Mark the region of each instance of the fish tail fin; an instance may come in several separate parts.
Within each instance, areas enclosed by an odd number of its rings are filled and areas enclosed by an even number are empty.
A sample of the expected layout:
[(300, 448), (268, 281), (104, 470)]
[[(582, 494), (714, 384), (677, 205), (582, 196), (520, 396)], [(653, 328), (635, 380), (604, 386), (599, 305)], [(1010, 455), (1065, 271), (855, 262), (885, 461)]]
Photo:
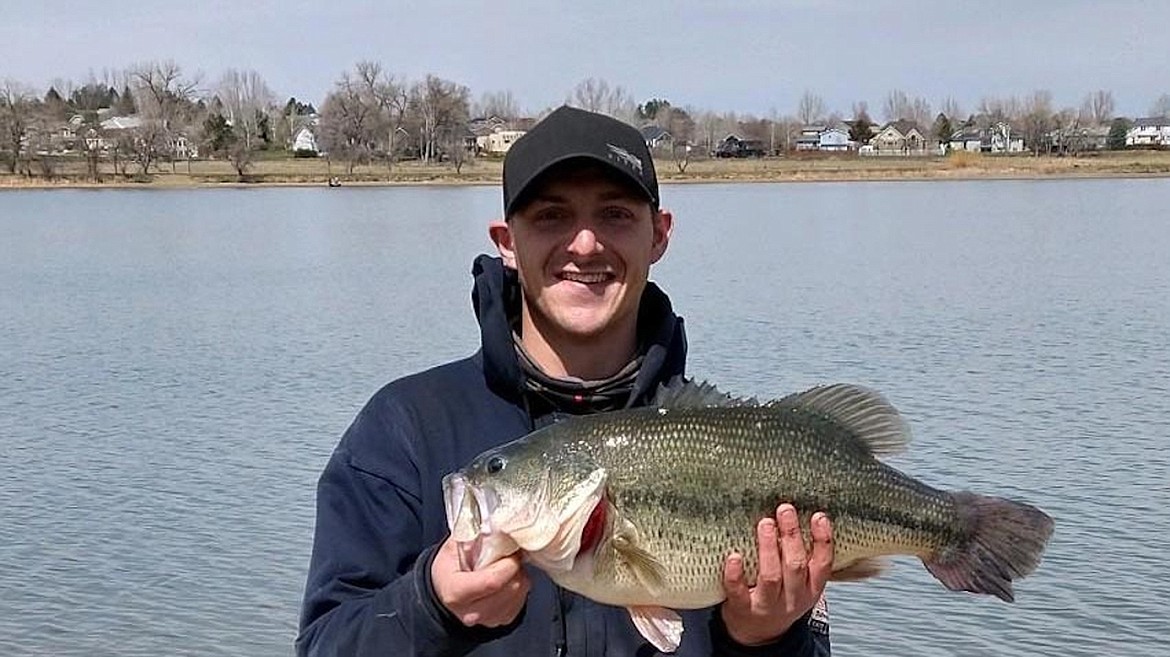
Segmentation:
[(1039, 565), (1043, 551), (1054, 530), (1054, 520), (1042, 511), (1030, 505), (1006, 499), (978, 495), (967, 492), (952, 493), (960, 523), (960, 539), (942, 548), (924, 561), (925, 567), (950, 590), (990, 594), (1008, 602), (1014, 601), (1012, 581), (1029, 575)]

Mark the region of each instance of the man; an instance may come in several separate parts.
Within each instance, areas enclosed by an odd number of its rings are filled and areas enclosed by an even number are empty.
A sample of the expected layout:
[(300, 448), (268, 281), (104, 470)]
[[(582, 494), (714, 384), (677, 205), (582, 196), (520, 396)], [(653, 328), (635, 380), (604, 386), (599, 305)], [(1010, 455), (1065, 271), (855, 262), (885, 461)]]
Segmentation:
[[(674, 222), (670, 213), (661, 209), (654, 165), (638, 130), (608, 117), (562, 106), (514, 144), (504, 162), (504, 219), (488, 228), (500, 258), (481, 256), (474, 263), (473, 305), (481, 328), (482, 348), (471, 357), (395, 381), (374, 395), (342, 438), (319, 481), (316, 534), (297, 648), (300, 655), (649, 655), (654, 650), (637, 632), (624, 609), (604, 606), (561, 589), (515, 555), (475, 572), (460, 571), (454, 543), (448, 538), (440, 479), (486, 450), (567, 415), (612, 410), (646, 403), (659, 384), (684, 375), (686, 345), (682, 319), (674, 314), (666, 295), (648, 279), (650, 266), (664, 255)], [(792, 507), (786, 504), (757, 527), (761, 576), (753, 588), (743, 580), (742, 556), (730, 555), (723, 576), (728, 599), (715, 609), (682, 612), (686, 629), (677, 655), (811, 655), (828, 653), (827, 625), (814, 631), (808, 617), (822, 593), (832, 562), (831, 528), (822, 513), (813, 518), (813, 547), (807, 552)]]

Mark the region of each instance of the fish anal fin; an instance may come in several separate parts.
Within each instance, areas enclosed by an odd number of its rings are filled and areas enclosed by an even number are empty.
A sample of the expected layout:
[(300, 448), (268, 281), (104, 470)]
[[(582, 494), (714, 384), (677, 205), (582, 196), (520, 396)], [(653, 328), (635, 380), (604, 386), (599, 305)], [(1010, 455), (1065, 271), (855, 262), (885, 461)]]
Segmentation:
[(830, 577), (830, 581), (857, 581), (878, 576), (882, 574), (891, 567), (891, 562), (881, 558), (864, 558), (856, 561), (842, 568), (834, 570)]
[(633, 606), (627, 608), (634, 625), (642, 636), (661, 652), (670, 653), (675, 652), (679, 647), (683, 630), (683, 623), (679, 614), (672, 610), (663, 607), (649, 606)]
[(637, 580), (653, 595), (657, 595), (665, 589), (666, 581), (666, 571), (660, 561), (651, 554), (636, 544), (629, 532), (621, 532), (614, 536), (611, 543), (616, 558), (626, 566)]

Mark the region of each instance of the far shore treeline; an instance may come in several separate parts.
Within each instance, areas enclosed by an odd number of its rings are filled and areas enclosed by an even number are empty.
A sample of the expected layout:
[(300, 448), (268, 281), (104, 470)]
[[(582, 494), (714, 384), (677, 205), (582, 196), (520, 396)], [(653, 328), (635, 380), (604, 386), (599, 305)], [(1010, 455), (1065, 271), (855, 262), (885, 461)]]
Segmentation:
[[(394, 74), (379, 62), (363, 61), (341, 75), (324, 99), (287, 97), (272, 90), (258, 71), (230, 69), (213, 81), (189, 73), (173, 61), (149, 61), (80, 82), (57, 80), (44, 90), (0, 76), (0, 177), (34, 179), (68, 178), (98, 182), (111, 178), (147, 182), (156, 173), (202, 162), (224, 162), (239, 180), (248, 181), (250, 172), (274, 160), (325, 159), (330, 177), (378, 167), (389, 173), (404, 161), (460, 172), (470, 161), (499, 158), (513, 139), (553, 108), (522, 108), (510, 90), (473, 93), (469, 86), (433, 75), (414, 80)], [(899, 138), (907, 140), (889, 154), (942, 156), (953, 149), (1063, 156), (1133, 147), (1132, 129), (1162, 117), (1170, 140), (1170, 94), (1151, 91), (1152, 102), (1147, 117), (1117, 117), (1111, 91), (1088, 91), (1079, 107), (1057, 107), (1050, 92), (1038, 89), (1023, 97), (986, 97), (974, 108), (963, 108), (951, 97), (936, 102), (892, 89), (875, 109), (861, 99), (848, 108), (830, 108), (814, 91), (805, 91), (791, 111), (760, 116), (696, 107), (679, 98), (638, 97), (601, 79), (589, 78), (566, 90), (564, 103), (609, 114), (641, 128), (657, 157), (672, 160), (681, 174), (691, 162), (717, 156), (817, 156), (819, 151), (832, 151), (835, 156), (874, 152), (870, 142), (892, 125)], [(730, 139), (738, 150), (727, 150)]]

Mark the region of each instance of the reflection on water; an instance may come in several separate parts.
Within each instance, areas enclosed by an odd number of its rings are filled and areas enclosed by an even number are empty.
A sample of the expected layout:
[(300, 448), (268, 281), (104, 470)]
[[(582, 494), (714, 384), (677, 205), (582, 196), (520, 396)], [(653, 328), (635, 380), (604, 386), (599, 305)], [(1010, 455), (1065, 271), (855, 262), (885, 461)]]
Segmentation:
[[(393, 188), (328, 190), (19, 192), (0, 195), (0, 472), (0, 635), (9, 654), (106, 655), (290, 655), (311, 536), (315, 479), (339, 434), (371, 392), (388, 379), (474, 350), (477, 335), (468, 303), (470, 258), (489, 247), (484, 226), (500, 207), (496, 189)], [(881, 389), (908, 416), (916, 441), (894, 464), (936, 485), (1017, 496), (1042, 506), (1057, 519), (1057, 531), (1040, 571), (1018, 586), (1016, 605), (946, 591), (912, 558), (878, 581), (830, 586), (834, 643), (841, 654), (1032, 655), (1161, 654), (1170, 579), (1165, 573), (1170, 421), (1170, 229), (1161, 210), (1170, 206), (1170, 182), (1155, 180), (671, 186), (663, 193), (677, 220), (670, 252), (655, 273), (689, 323), (692, 374), (737, 393), (777, 396), (823, 381), (855, 381)]]

